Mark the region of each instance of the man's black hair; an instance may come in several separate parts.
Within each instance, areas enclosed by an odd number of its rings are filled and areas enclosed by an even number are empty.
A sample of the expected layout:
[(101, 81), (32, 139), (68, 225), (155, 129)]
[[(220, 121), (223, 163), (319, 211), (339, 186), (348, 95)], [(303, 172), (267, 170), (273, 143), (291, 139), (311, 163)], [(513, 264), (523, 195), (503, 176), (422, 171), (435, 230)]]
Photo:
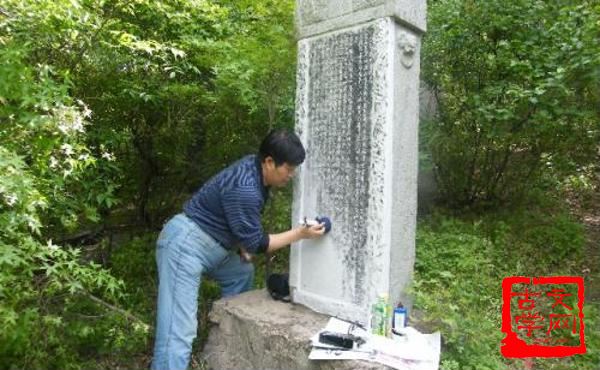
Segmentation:
[(277, 167), (285, 163), (295, 166), (300, 165), (304, 161), (306, 153), (301, 141), (295, 133), (286, 129), (273, 129), (263, 140), (259, 149), (259, 158), (262, 163), (268, 155), (273, 158)]

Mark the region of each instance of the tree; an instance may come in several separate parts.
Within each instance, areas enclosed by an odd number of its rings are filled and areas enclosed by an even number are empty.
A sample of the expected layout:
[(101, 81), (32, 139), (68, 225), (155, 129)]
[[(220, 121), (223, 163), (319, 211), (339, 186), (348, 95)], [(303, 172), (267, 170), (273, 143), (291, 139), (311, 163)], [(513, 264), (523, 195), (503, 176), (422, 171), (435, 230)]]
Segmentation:
[(600, 45), (597, 41), (599, 34), (600, 5), (593, 1), (550, 2), (546, 1), (503, 1), (443, 0), (430, 4), (428, 33), (424, 42), (424, 79), (433, 89), (439, 105), (439, 116), (428, 124), (427, 134), (437, 179), (445, 201), (457, 207), (516, 201), (532, 186), (538, 185), (544, 175), (565, 176), (594, 161), (599, 137)]
[[(262, 1), (107, 0), (5, 0), (0, 11), (0, 230), (0, 351), (0, 368), (90, 368), (90, 362), (101, 353), (126, 354), (143, 349), (149, 336), (149, 326), (130, 312), (128, 285), (113, 276), (94, 254), (71, 242), (83, 230), (108, 228), (113, 221), (129, 222), (133, 212), (138, 223), (151, 229), (181, 206), (180, 200), (223, 166), (243, 154), (255, 151), (261, 137), (273, 126), (292, 124), (295, 60), (292, 30), (293, 1)], [(100, 237), (87, 247), (106, 250), (108, 242)]]
[[(70, 94), (73, 85), (67, 72), (49, 64), (49, 59), (40, 58), (42, 39), (39, 44), (23, 37), (30, 27), (52, 10), (52, 2), (29, 4), (9, 2), (0, 20), (0, 162), (0, 288), (0, 367), (36, 368), (51, 367), (73, 367), (78, 354), (78, 345), (92, 341), (99, 348), (109, 347), (114, 335), (130, 335), (135, 338), (135, 328), (119, 316), (103, 313), (105, 307), (123, 297), (123, 284), (98, 265), (81, 259), (81, 250), (56, 245), (52, 239), (77, 228), (82, 220), (97, 221), (98, 209), (112, 205), (114, 186), (108, 177), (103, 183), (96, 181), (97, 176), (111, 167), (111, 153), (89, 147), (85, 140), (91, 112), (87, 105)], [(87, 322), (81, 317), (100, 314), (106, 315), (102, 326)], [(106, 327), (113, 327), (110, 335)]]
[(236, 32), (230, 37), (214, 44), (215, 55), (213, 88), (210, 92), (210, 97), (214, 103), (208, 113), (203, 156), (210, 165), (201, 172), (206, 176), (212, 175), (234, 160), (245, 154), (256, 152), (260, 141), (272, 127), (293, 127), (294, 116), (296, 45), (293, 24), (294, 1), (275, 1), (271, 0), (253, 1), (222, 1), (229, 10), (232, 23), (236, 25)]

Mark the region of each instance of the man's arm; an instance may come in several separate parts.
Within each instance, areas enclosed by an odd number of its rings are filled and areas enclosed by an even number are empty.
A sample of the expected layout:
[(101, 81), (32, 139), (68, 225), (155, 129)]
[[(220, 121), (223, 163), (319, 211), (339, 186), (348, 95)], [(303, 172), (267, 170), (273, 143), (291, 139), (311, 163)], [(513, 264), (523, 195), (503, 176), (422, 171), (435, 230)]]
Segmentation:
[[(270, 254), (271, 253), (301, 239), (311, 239), (321, 237), (325, 232), (324, 224), (319, 224), (309, 227), (303, 226), (297, 227), (281, 233), (275, 234), (269, 234), (269, 244), (265, 252)], [(253, 256), (243, 247), (240, 247), (240, 254), (243, 260), (249, 262), (253, 260)]]
[(324, 224), (320, 224), (310, 227), (300, 226), (281, 233), (269, 235), (269, 244), (266, 251), (267, 253), (271, 253), (301, 239), (312, 239), (320, 237), (325, 233), (325, 229)]
[(264, 231), (261, 224), (260, 215), (260, 210), (262, 206), (262, 199), (256, 194), (256, 190), (251, 186), (240, 186), (233, 189), (230, 189), (222, 194), (222, 202), (225, 217), (232, 233), (238, 240), (243, 247), (242, 251), (246, 254), (251, 253), (262, 253), (266, 251), (269, 244), (269, 236)]

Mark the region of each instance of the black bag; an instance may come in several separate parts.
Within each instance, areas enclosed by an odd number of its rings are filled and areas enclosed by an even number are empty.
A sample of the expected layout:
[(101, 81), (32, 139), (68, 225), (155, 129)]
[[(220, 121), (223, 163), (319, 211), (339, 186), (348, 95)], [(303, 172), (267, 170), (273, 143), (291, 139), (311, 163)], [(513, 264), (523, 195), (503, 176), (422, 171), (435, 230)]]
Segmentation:
[(267, 281), (267, 289), (272, 298), (276, 300), (280, 300), (286, 302), (290, 302), (291, 300), (290, 296), (289, 279), (289, 274), (283, 274), (273, 273), (268, 276)]

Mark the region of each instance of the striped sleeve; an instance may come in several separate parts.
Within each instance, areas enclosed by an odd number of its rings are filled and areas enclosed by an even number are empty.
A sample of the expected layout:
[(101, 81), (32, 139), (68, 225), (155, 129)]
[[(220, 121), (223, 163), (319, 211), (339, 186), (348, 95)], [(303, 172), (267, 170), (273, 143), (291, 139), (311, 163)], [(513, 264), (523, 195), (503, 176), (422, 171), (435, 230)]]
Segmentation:
[(226, 191), (223, 195), (222, 200), (225, 217), (230, 228), (233, 234), (250, 253), (264, 253), (268, 247), (269, 241), (269, 236), (263, 230), (260, 218), (260, 212), (262, 208), (262, 200), (254, 187), (240, 187)]

